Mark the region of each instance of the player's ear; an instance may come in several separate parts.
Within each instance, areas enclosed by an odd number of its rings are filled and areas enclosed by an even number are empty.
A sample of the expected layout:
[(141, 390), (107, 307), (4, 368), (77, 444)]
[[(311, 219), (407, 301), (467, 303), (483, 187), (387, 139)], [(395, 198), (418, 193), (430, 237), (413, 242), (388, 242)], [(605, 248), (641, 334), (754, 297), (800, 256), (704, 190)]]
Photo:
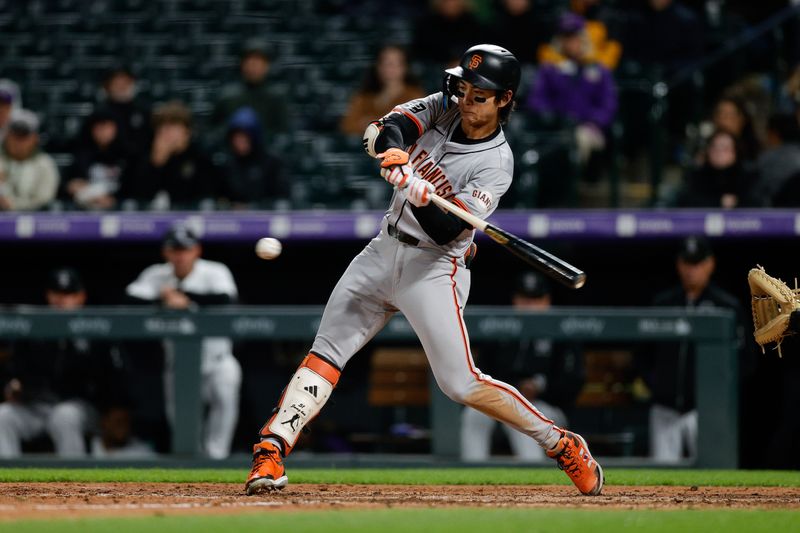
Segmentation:
[(513, 92), (509, 90), (503, 92), (500, 96), (495, 99), (498, 103), (498, 107), (501, 108), (509, 105), (513, 98)]

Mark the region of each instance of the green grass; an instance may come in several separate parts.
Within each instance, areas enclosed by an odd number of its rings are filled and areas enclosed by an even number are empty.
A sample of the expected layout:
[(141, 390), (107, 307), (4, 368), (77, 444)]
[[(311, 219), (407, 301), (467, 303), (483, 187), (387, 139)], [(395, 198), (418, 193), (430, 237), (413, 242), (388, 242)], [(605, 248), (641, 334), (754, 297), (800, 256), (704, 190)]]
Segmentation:
[[(569, 484), (567, 477), (555, 468), (521, 468), (511, 468), (363, 469), (289, 469), (290, 483), (409, 484), (425, 485), (438, 484), (499, 484), (522, 485)], [(9, 468), (0, 470), (0, 482), (106, 482), (243, 483), (247, 473), (247, 464), (241, 469), (120, 469), (98, 468), (76, 469)], [(606, 483), (612, 485), (765, 486), (800, 487), (800, 471), (679, 470), (663, 469), (606, 469)]]
[(54, 531), (61, 533), (88, 533), (113, 531), (117, 533), (152, 531), (184, 533), (191, 532), (284, 531), (294, 533), (317, 531), (334, 532), (378, 531), (385, 533), (404, 531), (429, 531), (463, 533), (467, 531), (533, 531), (594, 533), (699, 531), (752, 532), (798, 531), (800, 527), (800, 513), (787, 511), (705, 510), (663, 511), (526, 509), (400, 509), (317, 511), (301, 513), (253, 513), (219, 516), (163, 516), (128, 518), (40, 520), (15, 522), (7, 524), (15, 533)]

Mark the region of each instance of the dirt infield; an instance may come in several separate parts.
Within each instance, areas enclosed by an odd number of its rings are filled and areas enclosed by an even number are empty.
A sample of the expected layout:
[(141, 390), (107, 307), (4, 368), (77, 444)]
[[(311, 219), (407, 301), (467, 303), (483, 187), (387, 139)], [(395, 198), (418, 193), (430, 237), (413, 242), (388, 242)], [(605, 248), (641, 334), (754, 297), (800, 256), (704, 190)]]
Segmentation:
[(678, 487), (606, 486), (603, 495), (596, 497), (581, 497), (572, 486), (416, 486), (386, 485), (331, 485), (303, 484), (291, 485), (282, 492), (249, 497), (244, 495), (240, 484), (110, 483), (0, 483), (0, 520), (12, 520), (28, 518), (48, 518), (195, 513), (233, 513), (268, 510), (297, 511), (344, 508), (349, 509), (391, 507), (552, 507), (644, 509), (730, 508), (763, 508), (800, 509), (800, 488), (758, 487)]

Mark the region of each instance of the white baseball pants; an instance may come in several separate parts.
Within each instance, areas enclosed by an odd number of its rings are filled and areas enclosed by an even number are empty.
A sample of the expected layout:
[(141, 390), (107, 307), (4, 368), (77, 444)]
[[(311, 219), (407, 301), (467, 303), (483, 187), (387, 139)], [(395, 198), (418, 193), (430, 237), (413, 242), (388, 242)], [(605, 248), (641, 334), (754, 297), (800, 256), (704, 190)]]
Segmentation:
[[(232, 441), (239, 415), (239, 404), (242, 375), (241, 365), (230, 352), (208, 356), (204, 353), (201, 373), (202, 395), (203, 402), (208, 406), (208, 413), (203, 425), (203, 450), (207, 456), (213, 459), (223, 459), (230, 455)], [(164, 385), (167, 417), (171, 424), (174, 419), (175, 401), (173, 359), (172, 350), (167, 350), (164, 378)]]
[(0, 403), (0, 458), (16, 458), (22, 455), (21, 443), (47, 433), (52, 440), (58, 456), (68, 458), (83, 457), (87, 455), (87, 447), (84, 435), (96, 426), (97, 416), (96, 410), (87, 402), (80, 400), (71, 400), (52, 404), (41, 403), (31, 404), (11, 402)]

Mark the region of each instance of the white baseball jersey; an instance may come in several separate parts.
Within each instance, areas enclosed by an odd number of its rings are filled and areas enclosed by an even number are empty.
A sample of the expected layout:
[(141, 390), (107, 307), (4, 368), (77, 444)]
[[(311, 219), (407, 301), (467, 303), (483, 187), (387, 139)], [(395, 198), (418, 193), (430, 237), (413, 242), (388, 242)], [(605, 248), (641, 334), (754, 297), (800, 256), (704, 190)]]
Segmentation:
[[(202, 340), (201, 365), (203, 400), (208, 403), (207, 419), (203, 431), (203, 447), (206, 454), (215, 459), (225, 458), (229, 455), (233, 436), (238, 418), (241, 367), (233, 355), (232, 340), (224, 337), (207, 337)], [(127, 287), (127, 293), (133, 297), (149, 300), (159, 300), (162, 288), (168, 287), (199, 295), (225, 294), (235, 299), (238, 293), (232, 274), (226, 265), (200, 258), (196, 260), (192, 270), (184, 279), (178, 279), (171, 264), (167, 263), (154, 265), (145, 269), (136, 280)], [(174, 418), (175, 394), (173, 378), (174, 344), (168, 340), (165, 344), (165, 400), (167, 416), (171, 422)]]
[[(191, 272), (183, 280), (177, 277), (171, 264), (167, 263), (153, 265), (145, 269), (134, 282), (129, 285), (126, 290), (129, 295), (138, 298), (149, 300), (159, 300), (162, 288), (168, 287), (195, 294), (226, 294), (235, 299), (238, 295), (237, 288), (232, 274), (225, 264), (199, 258), (195, 263)], [(213, 356), (232, 353), (232, 343), (230, 339), (222, 337), (203, 338), (202, 351), (204, 363)]]
[[(419, 130), (420, 136), (416, 143), (406, 149), (410, 156), (409, 163), (414, 169), (416, 175), (432, 183), (435, 187), (436, 194), (455, 203), (480, 218), (485, 219), (497, 208), (500, 197), (508, 190), (512, 181), (514, 163), (513, 154), (500, 127), (493, 135), (478, 141), (465, 140), (458, 142), (452, 140), (455, 129), (460, 127), (461, 115), (457, 106), (451, 102), (441, 92), (411, 101), (395, 108), (391, 113), (400, 113), (413, 121)], [(418, 223), (407, 203), (403, 191), (396, 191), (386, 215), (388, 222), (396, 226), (399, 230), (433, 246), (437, 246)], [(455, 239), (441, 248), (450, 255), (463, 255), (472, 241), (475, 231), (465, 231)]]

